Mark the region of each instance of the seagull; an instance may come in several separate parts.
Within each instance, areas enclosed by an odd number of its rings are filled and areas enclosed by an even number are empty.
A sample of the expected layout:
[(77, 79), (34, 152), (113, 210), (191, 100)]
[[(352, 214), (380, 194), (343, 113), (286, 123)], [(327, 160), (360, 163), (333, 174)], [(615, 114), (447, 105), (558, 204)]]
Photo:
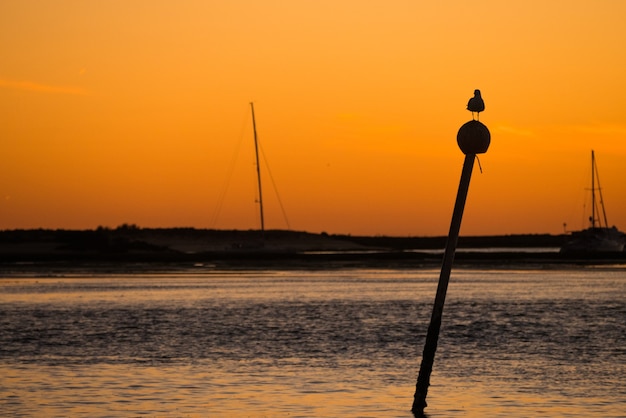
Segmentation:
[(469, 101), (467, 105), (467, 110), (471, 111), (473, 120), (474, 120), (474, 112), (478, 113), (477, 114), (477, 118), (479, 121), (479, 113), (485, 109), (484, 101), (483, 101), (480, 90), (476, 89), (474, 92), (474, 96)]

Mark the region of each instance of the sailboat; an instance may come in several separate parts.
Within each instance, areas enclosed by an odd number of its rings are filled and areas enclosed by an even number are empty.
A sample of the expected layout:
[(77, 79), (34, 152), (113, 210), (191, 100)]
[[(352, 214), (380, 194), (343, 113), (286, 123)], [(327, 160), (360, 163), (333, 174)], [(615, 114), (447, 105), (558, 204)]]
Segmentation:
[[(255, 201), (258, 205), (260, 224), (260, 229), (258, 234), (244, 234), (239, 236), (245, 236), (245, 242), (237, 242), (238, 238), (231, 245), (232, 249), (248, 251), (255, 251), (266, 247), (266, 238), (274, 238), (277, 234), (273, 231), (266, 231), (264, 208), (264, 202), (263, 185), (261, 177), (261, 156), (262, 152), (257, 133), (257, 123), (254, 102), (249, 102), (251, 114), (254, 144), (254, 151), (256, 171), (256, 181), (258, 197)], [(288, 231), (292, 231), (283, 205), (267, 161), (265, 162), (267, 168), (266, 172), (270, 179), (276, 195), (276, 200), (281, 210)], [(220, 210), (222, 206), (230, 178), (230, 173), (219, 196), (216, 208), (213, 215), (212, 225), (216, 223)], [(276, 247), (275, 242), (271, 245), (274, 250)], [(235, 155), (232, 162), (233, 166), (237, 155)]]
[[(618, 230), (615, 226), (609, 227), (604, 206), (594, 152), (592, 149), (591, 154), (591, 215), (589, 219), (590, 224), (589, 228), (579, 231), (572, 232), (569, 240), (560, 249), (560, 253), (590, 253), (613, 252), (620, 252), (624, 250), (624, 245), (626, 241), (626, 235)], [(597, 204), (597, 194), (599, 197), (599, 201), (602, 212), (602, 218), (600, 215)]]

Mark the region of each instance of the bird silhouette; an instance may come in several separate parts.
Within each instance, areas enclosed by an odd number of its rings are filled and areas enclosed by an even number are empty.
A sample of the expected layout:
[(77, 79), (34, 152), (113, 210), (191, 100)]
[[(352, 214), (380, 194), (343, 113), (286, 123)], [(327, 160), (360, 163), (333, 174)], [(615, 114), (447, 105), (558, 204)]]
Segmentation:
[(469, 101), (467, 105), (467, 110), (471, 111), (473, 120), (474, 120), (474, 112), (478, 113), (477, 114), (477, 118), (479, 121), (479, 113), (485, 109), (485, 105), (483, 99), (482, 99), (480, 90), (476, 89), (474, 92), (474, 96)]

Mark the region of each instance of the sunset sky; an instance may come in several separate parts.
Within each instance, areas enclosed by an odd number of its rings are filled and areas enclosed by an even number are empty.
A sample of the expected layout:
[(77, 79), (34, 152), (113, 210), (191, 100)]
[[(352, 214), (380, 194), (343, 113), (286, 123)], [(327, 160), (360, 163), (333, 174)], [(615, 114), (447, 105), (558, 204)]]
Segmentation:
[[(256, 229), (259, 225), (250, 101), (255, 103), (258, 136), (268, 166), (262, 162), (266, 228), (361, 235), (426, 236), (447, 234), (464, 157), (456, 143), (457, 130), (472, 117), (465, 107), (475, 88), (481, 90), (487, 107), (479, 118), (491, 131), (491, 147), (474, 170), (461, 231), (463, 235), (555, 233), (587, 227), (584, 210), (589, 209), (590, 153), (595, 150), (609, 223), (626, 231), (626, 6), (625, 0), (549, 1), (291, 0), (169, 0), (0, 0), (0, 229), (34, 228), (77, 229), (134, 224), (143, 227), (176, 227)], [(275, 184), (287, 218), (287, 225), (274, 190)]]

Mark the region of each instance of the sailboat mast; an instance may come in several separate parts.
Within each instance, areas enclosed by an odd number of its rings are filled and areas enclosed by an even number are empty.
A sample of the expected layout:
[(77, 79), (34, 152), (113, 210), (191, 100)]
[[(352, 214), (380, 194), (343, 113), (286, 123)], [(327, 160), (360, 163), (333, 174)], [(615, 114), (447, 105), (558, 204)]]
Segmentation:
[(591, 221), (591, 227), (594, 228), (596, 227), (596, 223), (595, 210), (596, 206), (595, 201), (595, 161), (594, 150), (592, 150), (591, 153), (591, 181), (592, 185), (591, 189), (592, 195)]
[[(608, 222), (606, 214), (606, 210), (604, 205), (603, 198), (602, 189), (597, 164), (594, 164), (595, 176), (595, 180), (598, 185), (597, 188), (600, 200), (600, 206), (602, 210), (602, 218), (600, 218), (600, 214), (598, 214), (598, 221), (599, 227), (603, 227), (602, 219), (604, 222), (604, 227), (608, 227)], [(594, 160), (595, 163), (595, 157)]]
[(259, 199), (260, 215), (261, 231), (264, 232), (264, 215), (263, 208), (262, 187), (260, 166), (259, 159), (259, 154), (257, 134), (255, 116), (254, 110), (254, 106), (253, 102), (250, 103), (252, 115), (252, 119), (254, 138), (255, 150), (256, 160), (257, 176)]

